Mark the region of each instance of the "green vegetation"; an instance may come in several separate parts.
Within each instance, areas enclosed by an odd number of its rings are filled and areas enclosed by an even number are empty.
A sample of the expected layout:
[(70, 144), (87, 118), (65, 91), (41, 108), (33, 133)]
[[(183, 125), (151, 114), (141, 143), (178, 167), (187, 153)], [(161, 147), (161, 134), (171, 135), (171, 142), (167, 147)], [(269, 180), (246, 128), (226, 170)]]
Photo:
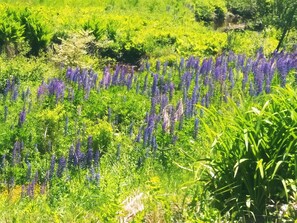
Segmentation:
[(295, 149), (297, 145), (297, 112), (296, 108), (297, 96), (296, 1), (247, 1), (223, 0), (215, 1), (190, 0), (172, 1), (119, 0), (88, 1), (74, 0), (65, 1), (35, 0), (19, 1), (1, 0), (0, 6), (0, 222), (293, 222), (297, 217), (297, 155)]

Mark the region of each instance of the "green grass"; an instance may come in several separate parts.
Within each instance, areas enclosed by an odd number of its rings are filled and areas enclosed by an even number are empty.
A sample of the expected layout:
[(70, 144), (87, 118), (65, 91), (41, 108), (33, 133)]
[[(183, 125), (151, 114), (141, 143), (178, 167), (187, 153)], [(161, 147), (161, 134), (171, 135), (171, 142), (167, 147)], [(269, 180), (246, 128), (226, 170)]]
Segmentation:
[[(264, 33), (249, 31), (225, 33), (214, 29), (212, 23), (197, 19), (198, 14), (203, 17), (213, 17), (214, 7), (220, 7), (226, 12), (225, 1), (147, 1), (143, 0), (117, 1), (56, 1), (8, 1), (0, 1), (0, 35), (9, 40), (0, 42), (0, 158), (6, 155), (4, 162), (0, 159), (0, 222), (118, 222), (130, 215), (133, 222), (223, 222), (285, 219), (292, 220), (296, 217), (296, 155), (294, 151), (296, 138), (296, 99), (295, 82), (296, 70), (292, 70), (287, 76), (287, 88), (280, 88), (281, 76), (276, 71), (271, 82), (272, 94), (262, 92), (257, 96), (249, 96), (249, 84), (256, 88), (256, 74), (250, 72), (246, 88), (242, 89), (243, 71), (236, 68), (237, 54), (243, 54), (255, 60), (256, 50), (263, 45), (265, 56), (271, 55), (277, 44), (275, 30), (271, 28)], [(193, 55), (201, 68), (204, 58), (212, 59), (214, 65), (218, 55), (229, 50), (235, 51), (235, 57), (227, 54), (223, 57), (227, 70), (225, 80), (215, 77), (215, 70), (199, 76), (198, 100), (193, 107), (194, 112), (179, 119), (177, 113), (173, 116), (172, 110), (179, 110), (178, 102), (183, 101), (183, 112), (187, 113), (187, 104), (193, 96), (197, 67), (179, 64), (181, 57), (186, 58)], [(66, 77), (67, 67), (89, 69), (98, 74), (96, 84), (88, 89), (82, 84), (94, 78), (90, 76), (79, 84)], [(75, 150), (78, 144), (87, 157), (90, 146), (93, 152), (100, 151), (101, 161), (74, 165), (76, 157), (71, 161), (71, 146)], [(119, 79), (125, 70), (121, 68), (118, 79), (109, 86), (100, 82), (109, 69), (111, 76), (116, 72), (116, 64), (126, 66), (126, 80)], [(37, 93), (40, 86), (46, 87), (54, 79), (65, 87), (63, 96), (55, 97), (57, 91), (51, 92), (47, 89), (39, 98)], [(149, 144), (143, 134), (151, 129), (150, 114), (155, 114), (153, 134)], [(60, 178), (58, 163), (63, 155), (67, 160), (66, 168)], [(153, 98), (155, 73), (159, 74), (157, 87), (163, 95)], [(182, 76), (192, 73), (191, 81), (187, 88), (187, 80), (181, 81)], [(171, 94), (166, 105), (161, 111), (163, 96)], [(132, 74), (131, 65), (135, 65), (132, 86), (127, 83)], [(163, 93), (171, 84), (175, 84), (174, 92)], [(20, 119), (22, 110), (27, 112), (23, 124)], [(55, 166), (50, 178), (53, 154)], [(288, 210), (282, 213), (281, 208), (288, 204)], [(162, 62), (160, 70), (156, 64), (157, 60)], [(28, 188), (35, 186), (33, 196)], [(21, 148), (19, 152), (15, 149), (19, 144)], [(167, 60), (167, 69), (162, 68)], [(127, 204), (132, 205), (133, 214)], [(231, 71), (235, 80), (232, 84)], [(206, 14), (200, 15), (201, 9)], [(257, 60), (261, 64), (265, 60)]]

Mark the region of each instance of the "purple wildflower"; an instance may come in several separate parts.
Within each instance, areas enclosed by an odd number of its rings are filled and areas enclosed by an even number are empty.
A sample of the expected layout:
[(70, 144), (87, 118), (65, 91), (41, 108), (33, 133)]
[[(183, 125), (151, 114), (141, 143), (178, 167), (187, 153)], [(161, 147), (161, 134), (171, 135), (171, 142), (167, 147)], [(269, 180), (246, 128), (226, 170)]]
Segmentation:
[(152, 97), (156, 96), (157, 95), (157, 91), (158, 85), (157, 87), (158, 83), (158, 74), (155, 74), (153, 79), (152, 92)]
[(18, 164), (21, 160), (21, 143), (18, 141), (16, 141), (13, 148), (13, 152), (12, 163), (13, 165)]
[(91, 167), (93, 158), (92, 142), (92, 138), (90, 135), (88, 138), (88, 148), (86, 156), (86, 163), (88, 167)]
[(171, 101), (173, 97), (174, 91), (174, 83), (172, 82), (170, 82), (169, 87), (169, 100)]
[(194, 127), (194, 136), (193, 134), (195, 140), (196, 138), (197, 140), (198, 133), (199, 123), (199, 119), (197, 118), (195, 118)]
[(56, 173), (58, 178), (61, 178), (64, 171), (66, 167), (66, 159), (62, 156), (59, 160), (58, 162), (57, 173)]
[(39, 87), (37, 93), (37, 97), (38, 99), (43, 95), (48, 92), (48, 89), (46, 84), (44, 83), (42, 83)]
[(17, 100), (18, 94), (18, 87), (15, 85), (13, 89), (12, 100), (15, 101)]
[(156, 71), (159, 72), (160, 70), (161, 64), (159, 60), (156, 62)]
[(50, 164), (49, 175), (49, 180), (51, 180), (54, 175), (55, 163), (55, 155), (52, 155)]
[(28, 182), (31, 178), (31, 174), (32, 168), (31, 170), (31, 165), (28, 161), (27, 166), (27, 172), (26, 177)]
[(97, 167), (99, 166), (100, 152), (98, 149), (95, 151), (94, 158), (94, 166)]

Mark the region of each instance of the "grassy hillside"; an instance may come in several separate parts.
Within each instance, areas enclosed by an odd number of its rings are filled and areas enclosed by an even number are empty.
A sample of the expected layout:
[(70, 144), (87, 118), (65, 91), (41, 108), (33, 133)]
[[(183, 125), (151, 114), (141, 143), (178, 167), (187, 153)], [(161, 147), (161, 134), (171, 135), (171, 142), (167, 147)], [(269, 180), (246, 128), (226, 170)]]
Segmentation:
[(204, 1), (196, 0), (170, 1), (146, 1), (142, 0), (116, 1), (51, 1), (2, 1), (0, 3), (0, 178), (0, 222), (235, 222), (259, 222), (294, 221), (296, 217), (296, 125), (296, 102), (297, 52), (293, 48), (295, 38), (289, 37), (286, 43), (290, 51), (275, 52), (279, 32), (273, 26), (258, 32), (250, 28), (234, 29), (225, 22), (229, 7), (226, 1)]

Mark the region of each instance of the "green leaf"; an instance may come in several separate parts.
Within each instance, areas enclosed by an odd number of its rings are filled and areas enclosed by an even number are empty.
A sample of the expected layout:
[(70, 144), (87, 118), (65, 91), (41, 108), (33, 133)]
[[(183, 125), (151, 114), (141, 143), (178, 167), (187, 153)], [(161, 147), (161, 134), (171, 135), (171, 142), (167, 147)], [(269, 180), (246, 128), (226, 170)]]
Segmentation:
[(238, 172), (239, 166), (240, 164), (250, 159), (244, 158), (242, 159), (241, 159), (235, 164), (233, 170), (234, 168), (234, 178), (235, 178)]
[(289, 192), (287, 187), (285, 179), (281, 178), (282, 180), (281, 181), (283, 185), (286, 198), (287, 202), (288, 200), (288, 192)]
[(261, 178), (264, 179), (264, 172), (263, 163), (263, 159), (261, 159), (257, 161), (257, 165), (256, 169), (259, 169)]
[(248, 151), (248, 147), (249, 143), (248, 138), (248, 133), (247, 129), (244, 129), (244, 139), (245, 143), (246, 151)]
[(261, 111), (255, 107), (253, 107), (251, 108), (254, 113), (258, 115), (260, 115)]
[(275, 167), (272, 175), (271, 174), (271, 179), (273, 179), (276, 173), (280, 166), (283, 162), (284, 161), (278, 161)]

